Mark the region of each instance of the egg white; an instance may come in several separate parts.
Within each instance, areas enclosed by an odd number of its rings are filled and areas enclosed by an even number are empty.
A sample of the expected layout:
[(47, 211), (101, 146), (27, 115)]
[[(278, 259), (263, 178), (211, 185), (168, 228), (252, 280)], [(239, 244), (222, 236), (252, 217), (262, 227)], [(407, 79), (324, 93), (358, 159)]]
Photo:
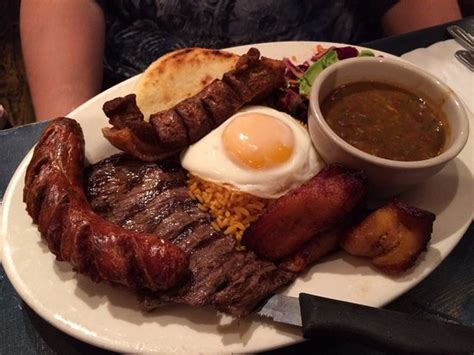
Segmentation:
[[(311, 178), (324, 166), (324, 162), (319, 156), (313, 146), (307, 130), (288, 114), (263, 106), (249, 106), (239, 111), (211, 132), (183, 152), (181, 156), (181, 165), (192, 174), (204, 180), (220, 184), (229, 185), (236, 189), (259, 197), (271, 199), (277, 198)], [(264, 169), (253, 169), (236, 164), (227, 154), (223, 146), (221, 138), (224, 129), (231, 121), (240, 115), (255, 112), (269, 115), (284, 122), (292, 131), (294, 136), (294, 142), (293, 153), (287, 161), (275, 167)]]

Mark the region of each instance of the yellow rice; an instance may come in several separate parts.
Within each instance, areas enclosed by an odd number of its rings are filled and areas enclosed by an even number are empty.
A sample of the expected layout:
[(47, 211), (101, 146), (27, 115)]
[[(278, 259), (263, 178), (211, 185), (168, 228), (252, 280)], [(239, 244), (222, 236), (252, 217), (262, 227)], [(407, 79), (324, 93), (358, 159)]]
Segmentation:
[(193, 175), (189, 174), (188, 179), (188, 189), (192, 197), (198, 201), (198, 208), (203, 211), (209, 213), (213, 219), (212, 224), (213, 228), (235, 238), (237, 242), (237, 248), (241, 250), (245, 249), (240, 243), (244, 231), (249, 227), (252, 222), (256, 221), (263, 211), (266, 205), (268, 200), (235, 190), (229, 187), (203, 180)]

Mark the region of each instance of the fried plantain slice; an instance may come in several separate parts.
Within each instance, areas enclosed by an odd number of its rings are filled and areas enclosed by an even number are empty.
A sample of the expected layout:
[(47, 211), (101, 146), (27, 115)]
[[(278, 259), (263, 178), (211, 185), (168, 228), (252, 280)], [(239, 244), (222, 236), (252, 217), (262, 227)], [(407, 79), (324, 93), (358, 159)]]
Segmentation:
[(309, 266), (337, 249), (341, 237), (343, 233), (343, 228), (336, 227), (320, 233), (319, 233), (306, 243), (296, 252), (283, 260), (278, 266), (286, 270), (297, 273), (301, 272)]
[(278, 199), (269, 206), (264, 213), (245, 233), (242, 240), (243, 245), (260, 255), (271, 260), (279, 260), (294, 253), (305, 243), (318, 233), (323, 231), (344, 220), (348, 213), (354, 209), (366, 194), (367, 180), (365, 173), (347, 168), (341, 165), (334, 164), (326, 167), (310, 180), (299, 187), (292, 190)]
[(371, 213), (362, 222), (351, 229), (347, 234), (342, 237), (340, 246), (351, 255), (370, 257), (373, 265), (384, 272), (390, 274), (398, 274), (408, 269), (415, 264), (417, 258), (426, 247), (431, 237), (435, 215), (431, 212), (407, 205), (397, 200), (395, 200)]

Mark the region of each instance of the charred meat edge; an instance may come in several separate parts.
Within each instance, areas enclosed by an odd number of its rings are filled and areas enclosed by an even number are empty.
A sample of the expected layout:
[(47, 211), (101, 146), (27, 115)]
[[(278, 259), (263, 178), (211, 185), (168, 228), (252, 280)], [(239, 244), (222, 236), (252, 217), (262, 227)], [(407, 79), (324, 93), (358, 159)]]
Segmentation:
[(103, 128), (103, 134), (114, 146), (144, 161), (154, 161), (168, 157), (175, 154), (201, 138), (236, 112), (244, 105), (261, 101), (285, 83), (284, 76), (284, 65), (282, 61), (261, 57), (258, 49), (252, 48), (246, 54), (239, 58), (235, 69), (224, 74), (223, 80), (216, 79), (197, 94), (180, 102), (170, 109), (158, 112), (150, 116), (150, 122), (143, 121), (143, 115), (137, 105), (135, 95), (131, 94), (108, 101), (104, 104), (103, 109), (112, 127)]

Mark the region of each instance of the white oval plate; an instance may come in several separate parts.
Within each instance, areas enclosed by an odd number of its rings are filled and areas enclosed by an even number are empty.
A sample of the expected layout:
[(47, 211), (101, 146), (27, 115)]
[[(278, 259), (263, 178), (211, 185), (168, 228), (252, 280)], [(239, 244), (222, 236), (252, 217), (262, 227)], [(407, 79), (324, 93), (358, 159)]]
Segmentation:
[[(31, 157), (31, 151), (19, 166), (6, 191), (1, 232), (4, 244), (3, 263), (6, 272), (15, 289), (25, 302), (42, 317), (61, 330), (79, 339), (97, 346), (121, 352), (180, 352), (184, 353), (235, 352), (254, 352), (290, 344), (302, 340), (298, 329), (274, 324), (252, 317), (239, 321), (220, 314), (210, 308), (196, 309), (184, 306), (171, 306), (149, 313), (141, 313), (135, 294), (104, 284), (97, 284), (85, 277), (75, 274), (67, 263), (57, 262), (41, 239), (36, 227), (26, 212), (22, 197), (24, 174)], [(473, 146), (472, 138), (463, 153), (432, 179), (403, 196), (402, 200), (433, 212), (437, 215), (431, 244), (414, 268), (402, 277), (390, 278), (375, 271), (366, 261), (338, 253), (324, 260), (299, 277), (284, 293), (293, 296), (303, 292), (374, 306), (382, 306), (420, 282), (442, 261), (459, 241), (472, 219), (473, 184), (472, 173), (474, 164), (469, 156)], [(134, 77), (98, 95), (68, 115), (79, 121), (84, 131), (86, 142), (86, 155), (91, 163), (110, 155), (115, 151), (102, 136), (100, 128), (108, 125), (101, 108), (104, 101), (130, 93), (138, 77)], [(266, 56), (275, 58), (290, 57), (298, 63), (310, 58), (317, 42), (283, 42), (254, 45)], [(249, 46), (230, 49), (239, 54), (246, 52)], [(326, 47), (332, 43), (320, 43)]]

